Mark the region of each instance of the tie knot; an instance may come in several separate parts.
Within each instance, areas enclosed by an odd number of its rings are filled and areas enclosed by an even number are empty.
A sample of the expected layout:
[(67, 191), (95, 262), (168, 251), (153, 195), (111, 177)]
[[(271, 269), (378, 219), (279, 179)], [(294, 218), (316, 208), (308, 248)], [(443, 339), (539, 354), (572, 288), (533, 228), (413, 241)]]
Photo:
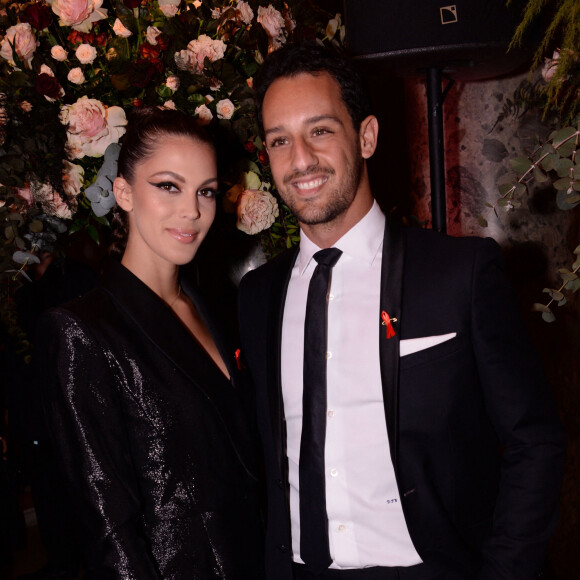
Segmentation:
[(327, 266), (332, 269), (340, 257), (343, 252), (337, 248), (332, 247), (318, 251), (313, 256), (317, 263), (321, 265)]

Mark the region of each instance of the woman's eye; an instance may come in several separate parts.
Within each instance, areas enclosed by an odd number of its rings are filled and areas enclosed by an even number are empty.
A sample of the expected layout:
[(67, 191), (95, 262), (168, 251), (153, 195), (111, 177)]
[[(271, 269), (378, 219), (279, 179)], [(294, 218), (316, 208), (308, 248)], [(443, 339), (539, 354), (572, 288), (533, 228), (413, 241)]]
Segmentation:
[(170, 192), (174, 192), (178, 191), (178, 188), (174, 183), (170, 182), (160, 182), (158, 183), (153, 184), (153, 185), (158, 188), (165, 191)]
[(218, 190), (213, 188), (203, 188), (198, 191), (198, 195), (202, 197), (211, 198), (215, 198), (218, 194)]

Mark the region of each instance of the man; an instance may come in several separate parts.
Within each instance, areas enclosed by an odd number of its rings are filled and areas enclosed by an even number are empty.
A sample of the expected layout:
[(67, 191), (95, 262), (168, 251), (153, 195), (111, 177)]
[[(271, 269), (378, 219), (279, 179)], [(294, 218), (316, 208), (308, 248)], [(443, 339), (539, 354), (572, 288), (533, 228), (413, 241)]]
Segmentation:
[[(384, 217), (372, 196), (366, 165), (377, 144), (378, 125), (351, 64), (314, 45), (284, 47), (268, 57), (255, 84), (264, 137), (277, 190), (301, 223), (301, 245), (244, 277), (240, 289), (242, 348), (256, 387), (257, 410), (265, 457), (268, 496), (267, 567), (270, 580), (314, 578), (433, 580), (511, 580), (535, 578), (541, 568), (546, 543), (554, 528), (563, 461), (563, 435), (539, 364), (517, 315), (517, 306), (501, 271), (499, 247), (490, 239), (454, 239), (425, 229), (402, 230)], [(327, 330), (320, 334), (309, 300), (316, 295), (322, 263), (330, 252), (334, 263), (326, 266)], [(315, 350), (321, 350), (325, 376), (311, 360)]]

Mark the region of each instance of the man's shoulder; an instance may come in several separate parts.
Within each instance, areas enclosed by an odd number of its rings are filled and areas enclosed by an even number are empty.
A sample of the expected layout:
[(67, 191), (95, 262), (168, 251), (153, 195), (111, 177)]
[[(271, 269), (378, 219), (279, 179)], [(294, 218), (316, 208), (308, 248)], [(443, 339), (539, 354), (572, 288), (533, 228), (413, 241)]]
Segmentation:
[(243, 290), (245, 287), (265, 284), (281, 275), (288, 272), (293, 265), (299, 248), (295, 246), (287, 250), (276, 256), (257, 268), (245, 274), (240, 283), (240, 290)]

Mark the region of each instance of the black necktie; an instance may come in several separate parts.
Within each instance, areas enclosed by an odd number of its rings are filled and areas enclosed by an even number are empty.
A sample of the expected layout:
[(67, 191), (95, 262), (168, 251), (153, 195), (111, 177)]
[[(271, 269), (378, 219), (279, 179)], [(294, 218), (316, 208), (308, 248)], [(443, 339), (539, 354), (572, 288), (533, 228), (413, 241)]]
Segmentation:
[(331, 562), (328, 535), (328, 520), (326, 511), (324, 454), (326, 427), (326, 360), (327, 338), (327, 303), (332, 269), (342, 253), (337, 247), (318, 251), (313, 257), (318, 262), (309, 285), (306, 309), (304, 347), (303, 398), (303, 417), (299, 464), (300, 534), (300, 556), (309, 569), (315, 572), (320, 572), (328, 568)]

